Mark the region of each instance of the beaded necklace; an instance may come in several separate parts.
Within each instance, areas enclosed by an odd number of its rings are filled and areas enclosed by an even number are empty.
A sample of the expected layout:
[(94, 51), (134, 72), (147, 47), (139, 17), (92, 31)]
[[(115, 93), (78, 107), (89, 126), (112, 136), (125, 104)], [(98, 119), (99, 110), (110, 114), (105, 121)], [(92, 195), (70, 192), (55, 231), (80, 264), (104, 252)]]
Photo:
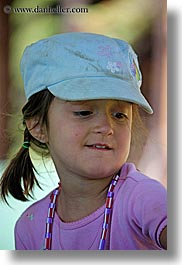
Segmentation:
[[(114, 190), (115, 187), (119, 178), (119, 175), (115, 175), (117, 176), (114, 176), (110, 184), (107, 194), (105, 206), (104, 217), (102, 226), (102, 230), (98, 250), (103, 250), (105, 249), (106, 237), (109, 225), (111, 221), (111, 213), (113, 204)], [(49, 205), (47, 218), (46, 221), (46, 228), (44, 246), (44, 250), (51, 250), (52, 232), (54, 218), (56, 206), (57, 197), (60, 191), (61, 187), (61, 185), (53, 191), (51, 197)]]

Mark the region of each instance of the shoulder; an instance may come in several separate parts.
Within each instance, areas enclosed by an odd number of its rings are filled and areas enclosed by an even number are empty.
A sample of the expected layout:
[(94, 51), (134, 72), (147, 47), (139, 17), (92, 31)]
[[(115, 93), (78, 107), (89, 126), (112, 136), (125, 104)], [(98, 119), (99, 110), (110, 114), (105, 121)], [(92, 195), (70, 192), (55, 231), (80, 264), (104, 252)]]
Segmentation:
[(36, 202), (26, 209), (19, 218), (17, 222), (16, 223), (14, 233), (15, 231), (15, 245), (16, 249), (21, 250), (31, 250), (42, 249), (44, 242), (45, 227), (48, 210), (50, 201), (50, 196), (52, 192), (42, 199)]
[(45, 230), (45, 226), (48, 209), (50, 200), (50, 195), (52, 194), (48, 194), (47, 196), (33, 204), (24, 211), (16, 223), (15, 228), (15, 245), (16, 249), (21, 250), (28, 250), (42, 249)]
[(135, 164), (125, 163), (121, 169), (119, 181), (120, 183), (114, 206), (115, 210), (115, 217), (118, 223), (121, 228), (125, 226), (127, 232), (129, 230), (132, 236), (136, 234), (138, 239), (140, 236), (141, 242), (145, 242), (145, 245), (150, 243), (150, 239), (158, 245), (159, 237), (162, 230), (166, 225), (167, 221), (167, 193), (165, 188), (160, 182), (150, 178), (139, 171), (134, 165)]
[(122, 197), (122, 201), (126, 203), (127, 207), (132, 206), (137, 206), (141, 208), (144, 204), (147, 208), (150, 205), (156, 206), (157, 205), (166, 208), (167, 202), (167, 192), (165, 187), (158, 181), (150, 178), (142, 173), (138, 170), (136, 168), (133, 164), (129, 163), (125, 163), (122, 168), (121, 170), (120, 177), (120, 185), (118, 195), (120, 197)]
[(130, 163), (125, 163), (121, 169), (120, 178), (121, 179), (123, 179), (126, 185), (130, 185), (133, 191), (134, 186), (137, 189), (141, 189), (145, 187), (145, 188), (149, 187), (151, 189), (156, 189), (154, 188), (160, 189), (166, 191), (165, 187), (157, 180), (151, 178), (147, 176), (141, 172), (137, 169), (136, 168), (134, 164)]
[(17, 221), (15, 227), (16, 231), (18, 230), (27, 229), (28, 226), (34, 226), (34, 223), (45, 221), (47, 214), (50, 198), (50, 194), (47, 195), (47, 196), (40, 200), (34, 203), (25, 210), (21, 215)]

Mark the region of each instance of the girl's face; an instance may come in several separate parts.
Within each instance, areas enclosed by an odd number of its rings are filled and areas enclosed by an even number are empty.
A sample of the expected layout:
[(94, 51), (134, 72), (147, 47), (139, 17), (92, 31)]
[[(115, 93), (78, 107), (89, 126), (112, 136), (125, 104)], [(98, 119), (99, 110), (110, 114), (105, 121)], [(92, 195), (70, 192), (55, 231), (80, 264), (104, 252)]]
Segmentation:
[(83, 177), (94, 179), (108, 177), (116, 173), (127, 159), (129, 153), (131, 136), (132, 112), (132, 104), (126, 102), (114, 100), (101, 100), (79, 101), (74, 102), (68, 101), (63, 101), (55, 97), (51, 104), (48, 114), (48, 120), (47, 143), (52, 157), (56, 166), (59, 175), (65, 175), (72, 174)]

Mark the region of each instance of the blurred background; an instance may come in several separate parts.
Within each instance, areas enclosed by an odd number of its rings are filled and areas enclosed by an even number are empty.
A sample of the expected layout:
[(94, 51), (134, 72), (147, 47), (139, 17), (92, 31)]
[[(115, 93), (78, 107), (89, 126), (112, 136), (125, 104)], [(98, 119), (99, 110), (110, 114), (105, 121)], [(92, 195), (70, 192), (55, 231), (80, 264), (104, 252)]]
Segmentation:
[[(154, 109), (154, 114), (151, 116), (141, 112), (148, 132), (148, 137), (145, 142), (145, 145), (141, 153), (132, 153), (132, 159), (140, 170), (152, 178), (159, 180), (167, 188), (167, 92), (167, 69), (166, 46), (166, 26), (167, 6), (166, 0), (55, 0), (1, 0), (0, 3), (0, 174), (2, 174), (3, 170), (8, 162), (18, 150), (23, 141), (23, 132), (21, 110), (26, 100), (23, 89), (23, 83), (20, 74), (19, 65), (21, 56), (25, 47), (31, 43), (54, 34), (72, 31), (80, 31), (98, 33), (126, 40), (132, 45), (139, 57), (140, 66), (143, 76), (143, 82), (142, 89), (143, 93)], [(0, 225), (1, 229), (0, 236), (0, 249), (14, 249), (14, 226), (17, 219), (25, 208), (32, 204), (35, 200), (23, 203), (9, 197), (10, 208), (4, 203), (0, 201)], [(40, 174), (38, 178), (42, 186), (43, 190), (35, 189), (34, 193), (36, 200), (39, 199), (43, 197), (57, 185), (58, 179), (52, 161), (47, 158), (44, 160), (32, 151), (31, 154), (35, 166)], [(58, 6), (64, 8), (77, 8), (77, 13), (45, 13), (43, 8), (58, 10)], [(33, 8), (36, 12), (32, 13), (22, 8)]]

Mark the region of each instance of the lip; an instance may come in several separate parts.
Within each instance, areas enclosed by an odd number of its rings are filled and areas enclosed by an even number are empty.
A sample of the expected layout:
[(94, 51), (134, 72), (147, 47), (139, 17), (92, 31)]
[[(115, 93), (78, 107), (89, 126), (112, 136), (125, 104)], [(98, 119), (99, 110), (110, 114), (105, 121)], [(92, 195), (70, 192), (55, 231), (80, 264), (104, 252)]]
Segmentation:
[(94, 150), (101, 151), (109, 151), (113, 149), (109, 144), (101, 143), (96, 143), (92, 144), (89, 144), (85, 146), (87, 147)]

